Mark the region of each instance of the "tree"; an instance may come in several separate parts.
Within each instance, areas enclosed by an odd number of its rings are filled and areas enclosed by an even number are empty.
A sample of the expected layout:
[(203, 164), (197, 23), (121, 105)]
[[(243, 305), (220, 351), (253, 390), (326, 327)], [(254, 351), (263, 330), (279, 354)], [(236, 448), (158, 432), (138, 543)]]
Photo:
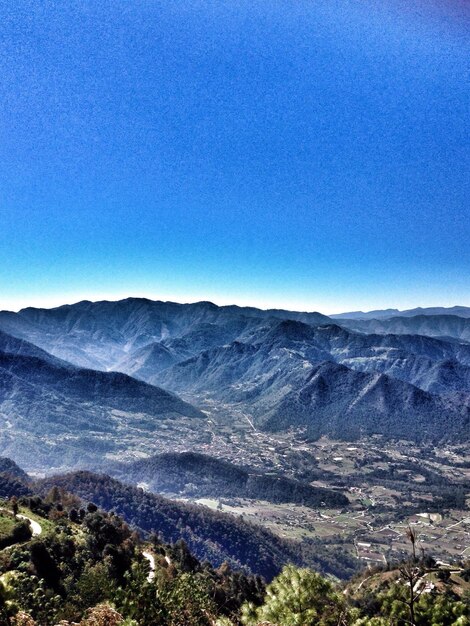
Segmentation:
[(260, 608), (249, 603), (244, 605), (242, 615), (242, 622), (248, 626), (264, 622), (286, 626), (341, 626), (347, 624), (348, 612), (343, 599), (330, 582), (312, 570), (299, 568), (288, 564), (267, 588), (265, 602)]
[(10, 504), (12, 511), (14, 517), (16, 518), (17, 514), (18, 516), (19, 508), (16, 496), (12, 496), (10, 500)]
[(188, 573), (182, 573), (173, 580), (169, 581), (166, 585), (164, 590), (160, 591), (161, 597), (167, 611), (167, 620), (168, 626), (212, 626), (216, 613), (216, 607), (210, 597), (207, 582), (202, 576)]
[(415, 530), (410, 527), (409, 525), (406, 531), (406, 535), (412, 545), (413, 562), (414, 561), (416, 561), (416, 546), (417, 534)]
[(10, 595), (7, 590), (4, 584), (0, 581), (0, 624), (10, 625), (10, 617), (14, 614), (15, 610), (10, 601)]

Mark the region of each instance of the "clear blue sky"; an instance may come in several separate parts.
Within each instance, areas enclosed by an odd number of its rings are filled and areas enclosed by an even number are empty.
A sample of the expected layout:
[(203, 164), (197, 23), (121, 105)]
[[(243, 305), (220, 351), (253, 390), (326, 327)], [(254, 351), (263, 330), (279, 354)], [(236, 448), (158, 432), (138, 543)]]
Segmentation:
[(52, 305), (87, 298), (116, 298), (132, 295), (187, 301), (200, 299), (337, 312), (343, 310), (396, 306), (470, 304), (469, 109), (470, 8), (466, 1), (400, 0), (164, 0), (68, 0), (64, 2), (4, 0), (0, 3), (0, 309), (30, 304)]

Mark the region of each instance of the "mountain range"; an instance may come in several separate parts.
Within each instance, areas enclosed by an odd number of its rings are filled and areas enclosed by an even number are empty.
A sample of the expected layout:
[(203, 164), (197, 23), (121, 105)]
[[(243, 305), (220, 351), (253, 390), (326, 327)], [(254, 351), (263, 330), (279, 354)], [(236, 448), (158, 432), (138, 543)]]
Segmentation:
[(159, 421), (185, 418), (198, 421), (205, 417), (199, 410), (169, 392), (118, 372), (103, 372), (81, 368), (56, 358), (31, 344), (0, 332), (0, 449), (28, 468), (50, 468), (60, 461), (60, 465), (74, 466), (87, 460), (95, 462), (100, 455), (109, 454), (125, 447), (131, 433), (136, 430), (141, 438), (152, 437)]
[(222, 407), (226, 424), (231, 424), (234, 413), (245, 415), (256, 430), (285, 431), (300, 427), (311, 439), (326, 435), (334, 438), (353, 439), (374, 434), (417, 441), (468, 441), (470, 424), (470, 317), (428, 313), (375, 319), (332, 319), (321, 314), (231, 306), (220, 307), (208, 302), (182, 304), (131, 298), (117, 302), (81, 302), (52, 309), (24, 309), (18, 312), (0, 312), (0, 416), (3, 426), (0, 436), (0, 450), (31, 469), (44, 467), (61, 457), (61, 467), (84, 467), (132, 455), (152, 456), (152, 442), (163, 436), (163, 429), (170, 428), (168, 436), (183, 437), (170, 429), (186, 424), (193, 432), (208, 433), (207, 415), (203, 410), (209, 401)]
[(454, 315), (466, 318), (470, 318), (470, 307), (460, 306), (455, 306), (451, 307), (428, 307), (424, 308), (420, 307), (400, 311), (392, 308), (380, 310), (374, 310), (366, 312), (358, 311), (347, 312), (329, 315), (334, 319), (378, 319), (396, 317), (410, 317), (418, 315), (434, 316), (435, 315)]

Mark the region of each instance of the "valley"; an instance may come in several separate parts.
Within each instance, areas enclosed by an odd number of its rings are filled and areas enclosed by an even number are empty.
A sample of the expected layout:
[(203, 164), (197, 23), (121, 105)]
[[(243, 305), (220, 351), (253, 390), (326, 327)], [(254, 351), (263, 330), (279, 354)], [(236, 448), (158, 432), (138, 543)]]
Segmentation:
[[(406, 554), (408, 524), (419, 531), (418, 547), (449, 564), (467, 558), (470, 544), (469, 506), (470, 348), (465, 335), (469, 318), (439, 312), (414, 316), (331, 319), (320, 314), (218, 306), (206, 302), (184, 305), (130, 298), (119, 302), (85, 302), (50, 310), (26, 309), (18, 313), (0, 312), (0, 453), (13, 459), (37, 479), (82, 469), (109, 475), (130, 486), (246, 519), (284, 541), (294, 541), (296, 555), (317, 553), (324, 561), (320, 567), (343, 578), (359, 567), (401, 560)], [(407, 334), (411, 328), (428, 334)]]
[[(314, 442), (307, 440), (303, 429), (293, 430), (286, 433), (266, 433), (256, 430), (244, 414), (232, 409), (230, 425), (225, 418), (231, 407), (216, 406), (199, 398), (199, 404), (207, 414), (207, 441), (201, 441), (193, 435), (189, 437), (190, 445), (175, 446), (170, 440), (161, 440), (155, 448), (158, 454), (196, 452), (279, 477), (288, 477), (345, 494), (350, 502), (349, 506), (333, 509), (323, 506), (315, 508), (289, 503), (276, 503), (246, 498), (224, 497), (188, 497), (182, 492), (165, 491), (167, 496), (243, 517), (272, 531), (281, 537), (301, 541), (318, 540), (337, 551), (344, 551), (358, 567), (397, 561), (405, 557), (409, 550), (406, 530), (410, 524), (419, 533), (419, 548), (435, 558), (452, 563), (467, 558), (470, 553), (470, 466), (467, 447), (461, 445), (421, 446), (405, 441), (394, 442), (378, 436), (352, 442), (337, 441), (324, 437)], [(144, 480), (138, 486), (149, 489)]]

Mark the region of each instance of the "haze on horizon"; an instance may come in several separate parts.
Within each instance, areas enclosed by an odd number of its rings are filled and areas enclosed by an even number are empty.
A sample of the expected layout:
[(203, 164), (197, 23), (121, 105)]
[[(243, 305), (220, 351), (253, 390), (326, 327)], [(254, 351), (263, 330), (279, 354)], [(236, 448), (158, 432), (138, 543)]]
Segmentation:
[(470, 304), (470, 253), (468, 83), (470, 4), (424, 0), (300, 2), (214, 2), (203, 0), (164, 3), (103, 1), (58, 3), (21, 1), (0, 4), (0, 92), (3, 105), (0, 114), (0, 309), (16, 310), (25, 306), (54, 306), (81, 300), (118, 299), (130, 296), (185, 302), (198, 300), (335, 313), (343, 311)]

